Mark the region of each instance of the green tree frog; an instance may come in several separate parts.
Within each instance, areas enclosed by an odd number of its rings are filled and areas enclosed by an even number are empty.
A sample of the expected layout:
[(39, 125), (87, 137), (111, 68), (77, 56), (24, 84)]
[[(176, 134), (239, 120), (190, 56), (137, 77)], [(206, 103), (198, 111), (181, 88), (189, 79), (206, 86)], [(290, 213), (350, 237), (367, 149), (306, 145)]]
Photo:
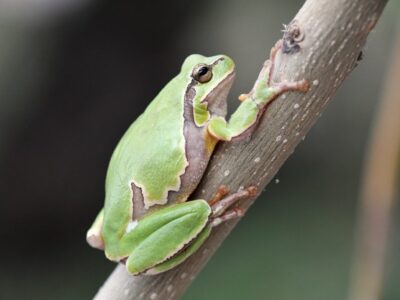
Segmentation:
[(132, 274), (157, 274), (170, 269), (180, 264), (197, 250), (208, 237), (212, 228), (227, 220), (243, 215), (243, 210), (233, 205), (241, 199), (255, 196), (256, 191), (254, 187), (249, 187), (227, 196), (227, 190), (222, 187), (211, 201), (200, 199), (187, 201), (200, 181), (218, 141), (229, 141), (242, 139), (251, 135), (268, 104), (280, 94), (287, 91), (305, 91), (309, 88), (307, 81), (273, 83), (271, 79), (275, 56), (281, 47), (280, 43), (271, 50), (271, 57), (250, 93), (239, 97), (242, 102), (229, 121), (225, 120), (228, 93), (234, 80), (235, 68), (233, 60), (225, 55), (206, 57), (197, 54), (188, 56), (182, 65), (180, 73), (167, 84), (124, 134), (113, 153), (106, 176), (105, 204), (87, 233), (87, 242), (95, 248), (104, 249), (106, 257), (113, 261), (125, 263), (127, 271)]

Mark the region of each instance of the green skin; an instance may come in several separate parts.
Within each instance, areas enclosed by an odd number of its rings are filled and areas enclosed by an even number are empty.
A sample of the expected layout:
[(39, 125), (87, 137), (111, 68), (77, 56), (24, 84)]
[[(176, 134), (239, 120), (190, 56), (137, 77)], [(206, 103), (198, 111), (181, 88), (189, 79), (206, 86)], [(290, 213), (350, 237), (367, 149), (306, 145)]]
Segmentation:
[[(198, 249), (207, 238), (213, 226), (238, 215), (233, 209), (225, 212), (231, 203), (218, 211), (203, 199), (187, 201), (190, 195), (199, 183), (216, 144), (219, 140), (228, 141), (242, 138), (251, 134), (267, 104), (279, 94), (287, 90), (300, 90), (305, 88), (298, 83), (270, 85), (270, 70), (261, 74), (251, 93), (242, 97), (242, 103), (231, 117), (229, 122), (225, 121), (226, 107), (226, 97), (234, 77), (234, 63), (229, 57), (222, 55), (207, 57), (199, 55), (190, 55), (185, 61), (179, 74), (167, 84), (150, 104), (142, 115), (133, 123), (118, 144), (112, 156), (107, 173), (105, 203), (104, 207), (87, 233), (87, 241), (94, 247), (105, 250), (106, 257), (111, 260), (125, 262), (128, 272), (132, 274), (156, 274), (172, 268), (181, 263)], [(199, 69), (199, 64), (206, 65), (213, 76), (202, 83), (193, 74)]]

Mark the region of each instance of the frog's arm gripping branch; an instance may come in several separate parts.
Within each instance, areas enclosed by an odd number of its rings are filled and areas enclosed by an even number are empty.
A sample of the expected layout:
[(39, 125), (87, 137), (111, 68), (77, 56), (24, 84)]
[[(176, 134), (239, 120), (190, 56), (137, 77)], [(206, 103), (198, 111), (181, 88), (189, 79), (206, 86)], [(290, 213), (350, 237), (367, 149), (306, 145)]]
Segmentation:
[(290, 82), (284, 80), (278, 83), (272, 82), (273, 73), (276, 56), (278, 52), (282, 47), (282, 39), (271, 49), (270, 59), (264, 63), (264, 67), (254, 85), (253, 89), (247, 94), (240, 95), (239, 100), (242, 102), (236, 111), (232, 115), (228, 122), (222, 117), (215, 117), (210, 120), (208, 124), (208, 132), (219, 140), (227, 141), (233, 140), (240, 140), (249, 136), (256, 128), (261, 116), (269, 104), (281, 94), (288, 91), (295, 91), (306, 92), (309, 88), (309, 83), (305, 80)]

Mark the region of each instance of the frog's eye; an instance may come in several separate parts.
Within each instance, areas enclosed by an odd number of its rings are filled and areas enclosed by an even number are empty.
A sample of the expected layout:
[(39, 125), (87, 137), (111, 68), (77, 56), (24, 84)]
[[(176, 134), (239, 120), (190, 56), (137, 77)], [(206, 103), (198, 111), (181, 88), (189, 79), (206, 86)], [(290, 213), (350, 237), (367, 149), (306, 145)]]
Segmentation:
[(199, 64), (193, 69), (192, 76), (195, 80), (201, 83), (205, 83), (211, 80), (212, 76), (213, 76), (211, 67), (205, 64)]

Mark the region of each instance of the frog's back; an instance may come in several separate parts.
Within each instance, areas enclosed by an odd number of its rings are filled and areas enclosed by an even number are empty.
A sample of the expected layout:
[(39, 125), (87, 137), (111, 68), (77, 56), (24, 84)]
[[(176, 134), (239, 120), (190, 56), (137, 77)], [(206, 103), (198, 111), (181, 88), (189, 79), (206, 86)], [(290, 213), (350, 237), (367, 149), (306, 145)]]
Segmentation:
[(127, 194), (131, 195), (130, 189), (132, 183), (142, 191), (145, 206), (167, 203), (168, 191), (178, 191), (180, 184), (180, 177), (184, 172), (188, 163), (185, 154), (185, 138), (183, 133), (184, 119), (183, 113), (184, 109), (184, 92), (177, 88), (180, 78), (176, 77), (170, 82), (165, 87), (147, 108), (143, 114), (132, 124), (119, 143), (112, 156), (107, 174), (106, 187), (106, 206), (108, 201), (124, 201), (120, 198), (127, 198)]

